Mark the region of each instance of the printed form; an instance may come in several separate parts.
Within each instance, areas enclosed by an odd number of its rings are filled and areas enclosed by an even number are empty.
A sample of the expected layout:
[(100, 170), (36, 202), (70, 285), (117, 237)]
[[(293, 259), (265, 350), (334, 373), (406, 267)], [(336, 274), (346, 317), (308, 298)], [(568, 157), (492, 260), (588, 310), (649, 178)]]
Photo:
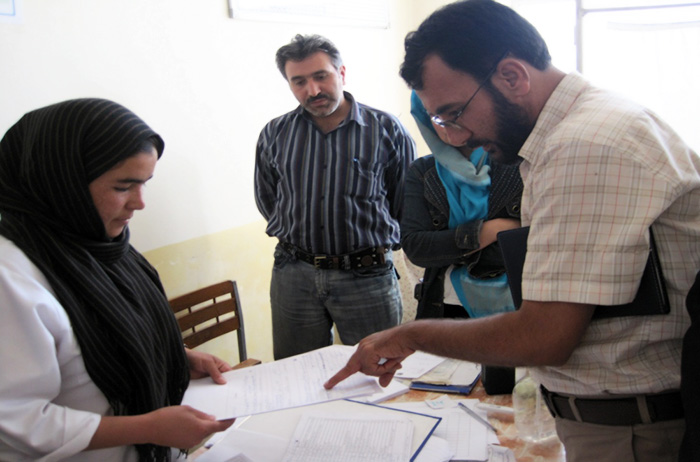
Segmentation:
[(346, 398), (373, 394), (382, 391), (376, 380), (359, 373), (354, 375), (330, 390), (326, 390), (323, 385), (327, 380), (344, 366), (354, 351), (354, 346), (332, 345), (331, 346), (281, 360), (227, 372), (223, 374), (227, 381), (225, 385), (217, 385), (209, 378), (192, 380), (181, 403), (212, 415), (221, 420)]
[[(454, 460), (471, 460), (484, 461), (488, 459), (488, 444), (499, 444), (496, 435), (457, 407), (457, 403), (461, 402), (473, 409), (478, 401), (474, 399), (452, 400), (448, 397), (444, 396), (445, 407), (437, 409), (428, 407), (425, 402), (416, 402), (394, 403), (391, 406), (397, 409), (402, 409), (439, 416), (443, 419), (432, 436), (448, 441)], [(482, 417), (487, 418), (484, 412)]]
[(414, 425), (412, 421), (402, 416), (382, 418), (372, 415), (341, 416), (328, 414), (305, 414), (301, 418), (284, 456), (283, 462), (300, 462), (333, 460), (335, 462), (405, 462), (411, 459), (411, 447)]

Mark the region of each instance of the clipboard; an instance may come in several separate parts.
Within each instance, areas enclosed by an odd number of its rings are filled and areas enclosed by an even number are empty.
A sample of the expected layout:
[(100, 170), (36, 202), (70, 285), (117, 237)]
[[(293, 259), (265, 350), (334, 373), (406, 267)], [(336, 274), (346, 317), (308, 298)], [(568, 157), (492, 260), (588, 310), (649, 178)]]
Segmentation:
[[(599, 305), (594, 312), (593, 319), (628, 316), (669, 314), (670, 310), (670, 305), (652, 231), (649, 228), (650, 238), (649, 256), (642, 277), (638, 291), (632, 302), (626, 304), (609, 306)], [(516, 309), (522, 305), (522, 275), (527, 249), (529, 226), (499, 232), (497, 238), (503, 257), (512, 297)]]

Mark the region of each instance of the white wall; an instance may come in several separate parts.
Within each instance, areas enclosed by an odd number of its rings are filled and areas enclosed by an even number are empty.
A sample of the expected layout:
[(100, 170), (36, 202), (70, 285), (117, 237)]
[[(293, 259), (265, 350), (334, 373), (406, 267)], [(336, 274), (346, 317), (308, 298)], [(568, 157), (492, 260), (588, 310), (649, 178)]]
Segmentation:
[[(325, 25), (262, 23), (228, 19), (226, 1), (143, 0), (23, 0), (22, 23), (0, 25), (0, 134), (4, 132), (27, 111), (62, 100), (80, 97), (101, 97), (115, 100), (136, 112), (166, 140), (166, 151), (147, 190), (147, 209), (136, 216), (131, 225), (134, 246), (144, 251), (261, 220), (253, 200), (253, 175), (255, 146), (258, 134), (266, 122), (298, 105), (274, 64), (274, 53), (297, 33), (318, 33), (331, 39), (340, 49), (347, 67), (346, 87), (359, 101), (392, 112), (409, 125), (408, 90), (398, 75), (405, 33), (416, 26), (433, 7), (445, 2), (391, 0), (391, 25), (389, 29), (363, 29)], [(415, 5), (420, 14), (412, 14)]]
[[(403, 40), (407, 32), (414, 29), (429, 13), (450, 0), (390, 0), (390, 29), (367, 29), (342, 26), (253, 22), (228, 19), (227, 0), (186, 1), (182, 0), (20, 0), (22, 22), (15, 24), (0, 23), (0, 136), (27, 111), (66, 99), (80, 97), (104, 97), (120, 102), (144, 118), (166, 140), (166, 152), (148, 188), (147, 209), (136, 216), (132, 224), (132, 241), (141, 252), (248, 224), (261, 219), (253, 200), (254, 149), (259, 131), (268, 120), (294, 108), (297, 104), (274, 64), (274, 52), (298, 33), (319, 33), (332, 39), (342, 52), (347, 68), (347, 87), (360, 101), (396, 114), (415, 136), (421, 154), (428, 153), (409, 115), (409, 93), (397, 70), (403, 57)], [(570, 55), (573, 37), (567, 35), (559, 40), (549, 37), (557, 63), (567, 70), (571, 69), (560, 57)], [(518, 6), (531, 4), (520, 0)]]

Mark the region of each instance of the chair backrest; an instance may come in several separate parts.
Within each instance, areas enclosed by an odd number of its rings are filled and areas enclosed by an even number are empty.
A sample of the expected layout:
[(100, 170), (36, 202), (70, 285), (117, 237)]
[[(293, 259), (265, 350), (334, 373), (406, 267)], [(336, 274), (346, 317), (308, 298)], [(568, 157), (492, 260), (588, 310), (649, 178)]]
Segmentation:
[(193, 348), (228, 332), (237, 331), (238, 347), (240, 362), (246, 361), (247, 357), (244, 326), (239, 297), (235, 281), (228, 280), (205, 287), (182, 295), (169, 300), (171, 307), (174, 312), (182, 333), (184, 342), (188, 347)]

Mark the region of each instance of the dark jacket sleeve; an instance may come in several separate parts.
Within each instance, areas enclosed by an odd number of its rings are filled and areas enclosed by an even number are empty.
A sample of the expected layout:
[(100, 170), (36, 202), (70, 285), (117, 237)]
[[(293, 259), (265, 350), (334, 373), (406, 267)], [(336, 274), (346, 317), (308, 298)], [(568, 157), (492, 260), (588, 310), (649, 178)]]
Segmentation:
[[(426, 268), (422, 282), (416, 287), (415, 296), (419, 300), (416, 319), (431, 318), (440, 318), (444, 316), (443, 291), (445, 269), (451, 265), (466, 265), (471, 275), (478, 278), (490, 278), (500, 275), (505, 271), (499, 245), (494, 243), (477, 252), (472, 251), (479, 248), (479, 235), (483, 221), (477, 220), (461, 225), (456, 229), (449, 229), (449, 205), (444, 188), (438, 176), (433, 156), (426, 156), (415, 161), (409, 171), (404, 192), (404, 214), (401, 222), (402, 246), (408, 258), (415, 264)], [(517, 165), (507, 166), (493, 163), (491, 171), (492, 184), (489, 197), (488, 219), (499, 218), (519, 218), (523, 185)]]
[(437, 174), (434, 157), (426, 156), (416, 160), (409, 169), (404, 190), (403, 216), (401, 222), (401, 246), (411, 262), (422, 267), (439, 267), (465, 263), (465, 255), (479, 247), (478, 237), (481, 226), (481, 221), (470, 222), (455, 229), (448, 229), (449, 209), (446, 194)]

